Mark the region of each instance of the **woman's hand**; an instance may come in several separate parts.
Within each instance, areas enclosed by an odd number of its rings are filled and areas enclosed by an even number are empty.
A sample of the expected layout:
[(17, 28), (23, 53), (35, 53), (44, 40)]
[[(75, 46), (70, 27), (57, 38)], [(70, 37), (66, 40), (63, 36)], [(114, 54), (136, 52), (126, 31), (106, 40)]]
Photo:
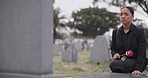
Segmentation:
[(137, 76), (141, 74), (142, 73), (138, 70), (134, 70), (132, 73), (132, 75), (137, 75)]
[(114, 54), (113, 58), (114, 60), (118, 58), (120, 58), (120, 57), (119, 53), (115, 53), (117, 54)]

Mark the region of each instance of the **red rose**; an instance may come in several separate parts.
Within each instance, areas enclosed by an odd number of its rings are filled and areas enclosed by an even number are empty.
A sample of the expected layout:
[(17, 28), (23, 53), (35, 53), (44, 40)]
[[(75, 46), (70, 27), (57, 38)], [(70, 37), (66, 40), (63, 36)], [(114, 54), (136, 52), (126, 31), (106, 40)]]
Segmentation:
[(127, 50), (126, 53), (127, 56), (133, 56), (133, 51), (131, 50)]

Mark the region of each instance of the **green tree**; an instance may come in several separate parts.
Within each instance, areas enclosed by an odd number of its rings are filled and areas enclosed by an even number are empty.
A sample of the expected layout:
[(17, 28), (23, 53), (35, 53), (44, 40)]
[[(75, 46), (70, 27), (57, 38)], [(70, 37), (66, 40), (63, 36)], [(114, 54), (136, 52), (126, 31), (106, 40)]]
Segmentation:
[(119, 23), (118, 18), (116, 13), (112, 13), (105, 10), (107, 9), (100, 9), (97, 7), (92, 7), (94, 8), (88, 7), (90, 8), (81, 9), (80, 11), (74, 12), (72, 13), (72, 17), (74, 20), (73, 22), (69, 22), (68, 25), (69, 26), (72, 28), (75, 28), (83, 32), (83, 34), (81, 34), (82, 36), (89, 37), (93, 37), (93, 38), (97, 36), (97, 35), (101, 35), (105, 33), (108, 29), (109, 31), (109, 28), (113, 28), (117, 26)]
[(63, 16), (59, 16), (61, 12), (60, 8), (55, 8), (54, 11), (54, 39), (61, 38), (62, 38), (62, 34), (61, 36), (56, 30), (57, 27), (60, 26), (64, 26), (64, 24), (60, 23), (61, 18), (62, 19), (65, 19), (67, 17)]

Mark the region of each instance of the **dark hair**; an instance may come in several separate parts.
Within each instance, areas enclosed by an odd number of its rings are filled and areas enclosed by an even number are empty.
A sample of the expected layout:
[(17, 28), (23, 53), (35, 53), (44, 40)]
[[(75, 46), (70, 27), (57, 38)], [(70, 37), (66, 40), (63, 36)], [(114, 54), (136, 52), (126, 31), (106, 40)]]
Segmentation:
[(134, 9), (132, 7), (128, 6), (125, 6), (120, 9), (127, 8), (129, 10), (132, 15), (134, 15)]

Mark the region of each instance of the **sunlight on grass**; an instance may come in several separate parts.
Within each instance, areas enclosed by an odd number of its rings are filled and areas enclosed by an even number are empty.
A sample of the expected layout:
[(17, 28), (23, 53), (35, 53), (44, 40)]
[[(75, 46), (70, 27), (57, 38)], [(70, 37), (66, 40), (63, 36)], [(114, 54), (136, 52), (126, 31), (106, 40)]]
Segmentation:
[(55, 74), (60, 74), (64, 75), (65, 78), (68, 77), (77, 76), (95, 73), (102, 72), (110, 72), (109, 67), (108, 69), (109, 62), (104, 62), (98, 65), (96, 64), (90, 64), (89, 61), (90, 52), (89, 52), (85, 50), (81, 50), (78, 54), (78, 61), (77, 63), (71, 62), (62, 62), (61, 59), (61, 52), (58, 54), (54, 56), (53, 63), (53, 70)]

